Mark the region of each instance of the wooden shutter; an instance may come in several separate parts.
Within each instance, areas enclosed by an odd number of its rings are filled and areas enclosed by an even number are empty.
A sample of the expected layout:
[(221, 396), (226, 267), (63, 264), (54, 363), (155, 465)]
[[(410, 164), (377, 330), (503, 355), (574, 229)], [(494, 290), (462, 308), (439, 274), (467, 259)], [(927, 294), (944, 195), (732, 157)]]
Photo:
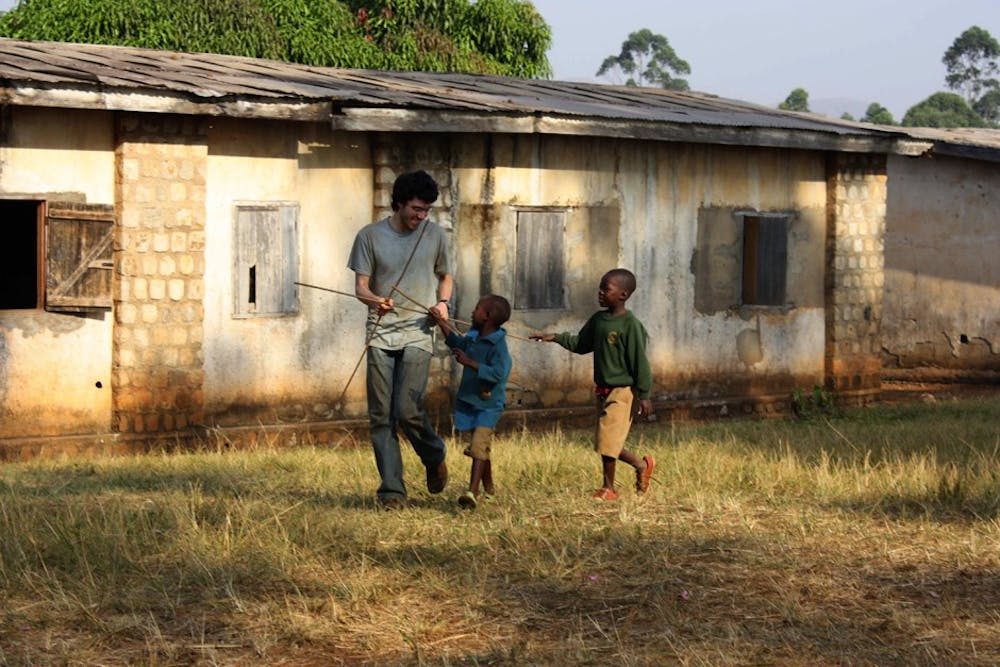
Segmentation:
[(50, 311), (65, 312), (84, 312), (106, 310), (112, 308), (111, 289), (113, 263), (112, 258), (112, 239), (114, 223), (114, 208), (109, 205), (49, 202), (47, 206), (45, 225), (45, 308)]
[(783, 217), (748, 217), (744, 218), (743, 261), (743, 304), (748, 305), (784, 305), (786, 297), (787, 251), (788, 219)]
[(561, 211), (520, 211), (517, 218), (516, 272), (514, 307), (518, 309), (565, 309), (564, 287), (565, 277), (565, 258), (564, 247), (565, 213)]
[(234, 262), (235, 292), (234, 314), (239, 317), (287, 315), (296, 313), (298, 309), (295, 281), (298, 269), (297, 234), (298, 206), (293, 204), (252, 204), (236, 206)]

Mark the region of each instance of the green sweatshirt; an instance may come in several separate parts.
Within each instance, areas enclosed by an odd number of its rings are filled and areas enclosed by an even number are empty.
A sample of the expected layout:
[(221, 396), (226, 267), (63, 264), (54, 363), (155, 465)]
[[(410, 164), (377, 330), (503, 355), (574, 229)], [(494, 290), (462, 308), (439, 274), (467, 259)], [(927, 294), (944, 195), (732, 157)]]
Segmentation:
[(629, 310), (617, 317), (611, 316), (608, 311), (603, 310), (593, 314), (576, 336), (566, 332), (555, 335), (555, 342), (577, 354), (594, 353), (594, 381), (600, 387), (635, 387), (641, 400), (649, 398), (652, 384), (652, 373), (646, 354), (647, 333), (642, 323)]

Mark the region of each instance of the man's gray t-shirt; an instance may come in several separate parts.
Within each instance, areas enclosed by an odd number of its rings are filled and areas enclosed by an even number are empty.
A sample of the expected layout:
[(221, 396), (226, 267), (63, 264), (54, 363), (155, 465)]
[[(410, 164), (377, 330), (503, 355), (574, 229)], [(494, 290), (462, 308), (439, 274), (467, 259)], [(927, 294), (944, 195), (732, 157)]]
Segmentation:
[[(383, 297), (391, 296), (397, 305), (418, 309), (434, 305), (437, 300), (438, 276), (452, 273), (446, 232), (436, 223), (426, 220), (416, 230), (400, 233), (392, 228), (388, 217), (368, 225), (357, 233), (347, 266), (357, 274), (369, 276), (369, 287), (374, 293)], [(369, 344), (379, 349), (395, 350), (410, 346), (432, 351), (433, 343), (433, 323), (427, 315), (397, 309), (384, 315), (376, 328), (374, 323), (379, 320), (376, 311), (369, 310), (368, 331), (371, 336)], [(398, 286), (399, 290), (420, 303), (413, 303), (399, 292), (390, 294), (419, 238), (419, 244)], [(421, 229), (425, 224), (426, 228), (421, 236)]]

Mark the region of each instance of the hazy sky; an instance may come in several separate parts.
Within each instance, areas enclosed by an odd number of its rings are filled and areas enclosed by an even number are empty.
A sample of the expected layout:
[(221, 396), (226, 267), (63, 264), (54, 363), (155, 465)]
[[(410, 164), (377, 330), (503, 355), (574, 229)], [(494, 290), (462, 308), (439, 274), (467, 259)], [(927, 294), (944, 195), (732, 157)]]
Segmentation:
[(549, 55), (556, 79), (596, 80), (595, 74), (606, 55), (617, 55), (629, 33), (644, 28), (666, 36), (677, 54), (691, 65), (692, 72), (688, 79), (692, 89), (773, 106), (785, 99), (791, 90), (800, 86), (808, 91), (812, 110), (838, 115), (845, 110), (860, 117), (869, 103), (876, 100), (891, 111), (897, 120), (913, 105), (945, 87), (944, 52), (963, 31), (976, 24), (1000, 40), (1000, 0), (838, 0), (830, 3), (794, 0), (532, 0), (553, 30), (553, 45)]
[[(812, 110), (837, 115), (846, 110), (859, 117), (871, 101), (878, 101), (900, 119), (908, 108), (945, 87), (942, 54), (965, 29), (977, 24), (1000, 40), (1000, 0), (839, 0), (832, 2), (794, 0), (532, 0), (553, 31), (553, 45), (549, 55), (556, 79), (596, 81), (595, 73), (606, 56), (618, 53), (629, 33), (644, 27), (666, 36), (679, 56), (689, 62), (693, 72), (688, 78), (692, 89), (768, 105), (777, 105), (797, 86), (808, 90)], [(0, 9), (10, 9), (15, 0), (0, 0)]]

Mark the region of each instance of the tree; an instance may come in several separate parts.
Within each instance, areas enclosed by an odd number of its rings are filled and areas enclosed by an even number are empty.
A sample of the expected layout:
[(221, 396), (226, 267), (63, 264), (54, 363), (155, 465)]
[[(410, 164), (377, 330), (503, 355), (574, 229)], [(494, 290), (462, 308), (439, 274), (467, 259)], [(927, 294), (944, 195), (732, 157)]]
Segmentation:
[(994, 76), (998, 71), (997, 59), (1000, 55), (1000, 44), (985, 30), (977, 26), (972, 26), (960, 35), (946, 52), (942, 60), (947, 69), (946, 83), (950, 89), (960, 91), (968, 105), (972, 105), (985, 90), (996, 88), (998, 83)]
[(606, 57), (595, 75), (604, 76), (617, 69), (629, 77), (625, 84), (629, 86), (651, 86), (674, 90), (689, 90), (688, 81), (673, 75), (687, 75), (691, 73), (690, 65), (676, 54), (665, 36), (653, 33), (648, 29), (642, 29), (631, 33), (622, 44), (621, 51), (617, 56), (613, 55)]
[(902, 121), (902, 126), (915, 127), (931, 127), (946, 128), (969, 127), (984, 127), (988, 124), (973, 110), (969, 107), (961, 96), (954, 93), (938, 92), (912, 107), (907, 111)]
[(856, 120), (852, 114), (846, 111), (841, 114), (840, 118), (843, 120), (850, 121), (854, 121)]
[(1000, 121), (1000, 89), (995, 88), (983, 94), (973, 105), (973, 110), (981, 116), (989, 125), (996, 126)]
[(877, 102), (873, 102), (867, 107), (865, 115), (861, 118), (861, 122), (885, 125), (896, 125), (895, 121), (890, 111)]
[(29, 0), (0, 16), (0, 36), (32, 40), (66, 41), (118, 45), (191, 52), (205, 52), (274, 59), (310, 65), (417, 71), (460, 71), (527, 77), (547, 77), (551, 72), (546, 53), (551, 43), (551, 30), (528, 0)]
[(802, 88), (793, 89), (783, 103), (779, 103), (778, 108), (784, 110), (806, 112), (810, 111), (808, 104), (808, 92)]

